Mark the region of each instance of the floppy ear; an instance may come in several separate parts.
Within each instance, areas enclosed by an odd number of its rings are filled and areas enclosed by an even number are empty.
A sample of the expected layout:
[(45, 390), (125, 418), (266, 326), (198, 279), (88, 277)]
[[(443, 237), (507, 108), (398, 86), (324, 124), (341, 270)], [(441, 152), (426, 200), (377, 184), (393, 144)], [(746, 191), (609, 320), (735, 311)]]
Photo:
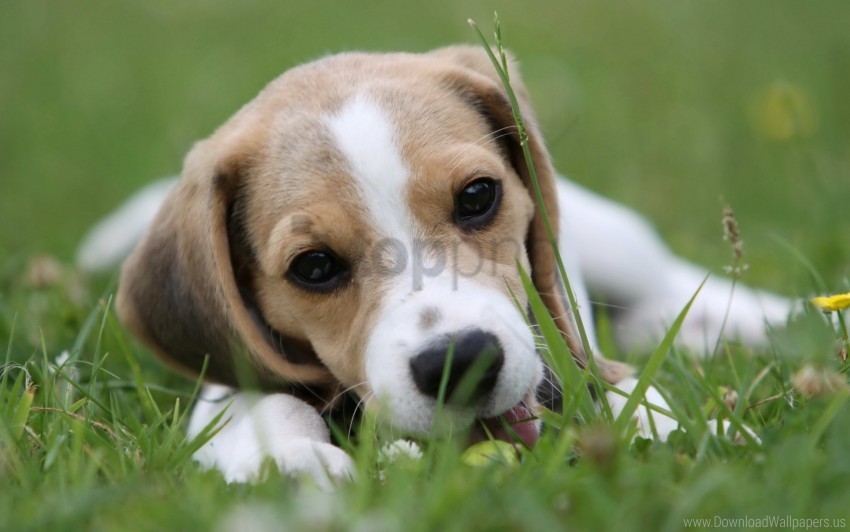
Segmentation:
[(250, 296), (235, 275), (233, 262), (239, 250), (249, 245), (233, 241), (242, 237), (232, 226), (234, 205), (250, 169), (250, 138), (237, 143), (232, 127), (225, 126), (211, 138), (198, 143), (187, 157), (181, 179), (164, 204), (146, 235), (123, 266), (116, 307), (121, 320), (150, 348), (168, 364), (185, 373), (198, 375), (208, 354), (207, 378), (227, 384), (238, 385), (238, 376), (248, 377), (249, 383), (267, 386), (324, 384), (333, 382), (330, 372), (316, 360), (297, 364), (283, 352), (282, 342), (256, 312), (251, 309)]
[[(493, 131), (509, 131), (509, 155), (512, 164), (522, 179), (532, 198), (536, 197), (507, 94), (497, 73), (485, 51), (481, 47), (459, 46), (436, 50), (433, 55), (461, 68), (451, 73), (447, 78), (452, 87), (490, 120)], [(548, 235), (542, 210), (538, 204), (526, 237), (526, 247), (532, 269), (531, 274), (535, 286), (564, 337), (576, 361), (583, 367), (587, 364), (587, 360), (556, 264), (554, 249)], [(512, 87), (518, 99), (527, 135), (527, 141), (537, 179), (543, 198), (543, 205), (549, 218), (556, 242), (558, 234), (558, 207), (556, 183), (557, 178), (530, 105), (529, 99), (514, 62), (509, 60), (509, 75)], [(604, 380), (615, 383), (632, 373), (631, 367), (596, 355), (595, 360)], [(571, 250), (559, 250), (567, 254)]]

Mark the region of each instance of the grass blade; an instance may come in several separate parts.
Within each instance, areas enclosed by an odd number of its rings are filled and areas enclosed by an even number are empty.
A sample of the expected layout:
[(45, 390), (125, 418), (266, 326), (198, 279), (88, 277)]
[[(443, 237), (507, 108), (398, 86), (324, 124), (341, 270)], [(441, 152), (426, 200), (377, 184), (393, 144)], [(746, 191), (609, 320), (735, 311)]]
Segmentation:
[[(543, 220), (547, 236), (552, 248), (558, 270), (569, 304), (589, 367), (591, 371), (589, 376), (599, 387), (602, 383), (597, 381), (599, 373), (578, 306), (577, 300), (567, 273), (558, 247), (558, 243), (547, 210), (529, 146), (527, 133), (518, 100), (510, 82), (505, 51), (502, 44), (499, 20), (497, 13), (494, 22), (498, 50), (501, 58), (501, 62), (496, 58), (487, 40), (471, 18), (468, 22), (474, 30), (482, 43), (483, 47), (500, 78), (510, 102), (512, 114), (519, 134), (520, 143), (534, 193), (535, 201)], [(600, 394), (599, 401), (606, 416), (611, 417), (611, 411), (604, 394)]]
[(597, 412), (587, 385), (587, 372), (579, 368), (566, 345), (564, 339), (533, 284), (532, 280), (522, 267), (518, 265), (523, 286), (529, 298), (529, 304), (543, 336), (549, 349), (542, 349), (544, 359), (552, 370), (563, 393), (564, 401), (563, 415), (565, 419), (572, 419), (574, 412), (578, 412), (585, 421), (589, 422), (597, 417)]
[(28, 419), (35, 395), (36, 391), (33, 386), (29, 386), (20, 397), (20, 401), (18, 404), (12, 417), (12, 436), (16, 439), (20, 439), (24, 431)]
[(691, 306), (707, 280), (706, 276), (694, 294), (679, 314), (662, 340), (650, 357), (643, 370), (633, 391), (615, 422), (617, 428), (622, 434), (627, 430), (636, 411), (653, 379), (659, 370), (672, 346), (675, 339)]

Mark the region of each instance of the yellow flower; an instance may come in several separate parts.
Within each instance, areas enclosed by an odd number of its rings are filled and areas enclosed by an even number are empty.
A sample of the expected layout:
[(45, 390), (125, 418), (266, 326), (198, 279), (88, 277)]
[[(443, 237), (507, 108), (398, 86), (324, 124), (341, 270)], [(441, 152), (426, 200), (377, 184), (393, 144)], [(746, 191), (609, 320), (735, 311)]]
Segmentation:
[(811, 136), (818, 127), (818, 118), (816, 109), (808, 95), (803, 89), (787, 82), (780, 82), (774, 83), (760, 91), (750, 107), (750, 121), (756, 131), (768, 139), (776, 141), (787, 141), (797, 138), (803, 138)]
[(810, 299), (810, 302), (815, 306), (827, 312), (833, 312), (846, 309), (850, 306), (850, 292), (843, 294), (839, 294), (828, 296), (819, 296)]

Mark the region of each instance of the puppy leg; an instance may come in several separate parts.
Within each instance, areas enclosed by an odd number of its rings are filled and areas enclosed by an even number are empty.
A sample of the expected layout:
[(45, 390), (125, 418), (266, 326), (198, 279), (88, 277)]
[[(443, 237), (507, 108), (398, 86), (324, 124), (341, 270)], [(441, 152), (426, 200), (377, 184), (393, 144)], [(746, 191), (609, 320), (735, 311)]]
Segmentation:
[(307, 476), (312, 478), (321, 489), (330, 490), (337, 482), (354, 476), (353, 461), (344, 451), (330, 443), (328, 428), (315, 409), (294, 396), (283, 394), (266, 395), (252, 392), (239, 392), (227, 387), (216, 385), (206, 385), (192, 414), (188, 432), (190, 438), (197, 436), (222, 410), (227, 409), (223, 419), (224, 425), (217, 434), (195, 453), (194, 457), (204, 468), (214, 468), (221, 472), (228, 482), (246, 482), (256, 478), (264, 461), (272, 458), (282, 472), (292, 476)]
[[(564, 250), (576, 249), (587, 286), (606, 303), (614, 306), (613, 319), (618, 341), (625, 347), (647, 347), (660, 338), (694, 293), (708, 271), (673, 255), (646, 221), (634, 212), (568, 181), (561, 180), (558, 187)], [(698, 352), (710, 351), (721, 332), (752, 346), (765, 345), (767, 328), (783, 325), (793, 307), (788, 299), (739, 284), (735, 288), (733, 297), (731, 280), (712, 275), (700, 293), (677, 338), (679, 345)], [(723, 324), (730, 297), (732, 301), (725, 330)]]
[[(665, 442), (671, 433), (679, 427), (678, 421), (673, 418), (655, 411), (651, 411), (641, 404), (632, 416), (637, 422), (637, 436), (644, 438), (655, 438), (659, 441)], [(628, 398), (619, 394), (608, 391), (606, 396), (615, 418), (619, 416), (626, 404)], [(650, 385), (644, 396), (648, 403), (666, 410), (671, 410), (664, 398), (654, 387)], [(715, 435), (721, 434), (720, 427), (722, 427), (722, 436), (727, 437), (732, 429), (730, 421), (725, 419), (718, 426), (718, 419), (708, 420), (708, 430)], [(618, 389), (628, 394), (633, 392), (637, 384), (637, 379), (629, 377), (616, 384)], [(761, 441), (751, 428), (744, 426), (743, 429), (757, 442)], [(738, 432), (733, 439), (734, 443), (744, 444), (747, 440)]]

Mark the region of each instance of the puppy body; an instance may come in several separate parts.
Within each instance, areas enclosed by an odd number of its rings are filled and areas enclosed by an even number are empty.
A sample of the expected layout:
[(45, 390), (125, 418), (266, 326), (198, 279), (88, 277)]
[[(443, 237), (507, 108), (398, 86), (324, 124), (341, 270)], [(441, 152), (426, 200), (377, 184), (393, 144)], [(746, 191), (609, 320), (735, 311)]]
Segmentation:
[[(543, 368), (521, 310), (528, 306), (516, 264), (527, 270), (580, 365), (586, 362), (556, 268), (505, 94), (482, 50), (459, 47), (422, 54), (343, 54), (293, 69), (271, 84), (188, 156), (181, 180), (172, 188), (149, 230), (123, 267), (117, 310), (129, 327), (168, 363), (189, 374), (199, 371), (208, 355), (208, 377), (228, 386), (243, 380), (283, 393), (239, 392), (221, 385), (206, 388), (188, 430), (195, 436), (225, 407), (230, 421), (196, 456), (202, 464), (219, 469), (231, 482), (251, 479), (267, 456), (288, 474), (307, 473), (323, 484), (351, 473), (351, 460), (331, 443), (319, 413), (349, 390), (401, 432), (422, 433), (431, 430), (447, 351), (454, 351), (451, 375), (461, 375), (477, 364), (482, 373), (469, 400), (449, 405), (449, 416), (462, 426), (504, 414), (527, 442), (536, 440), (536, 423), (519, 419), (533, 409)], [(577, 186), (557, 180), (516, 72), (511, 77), (521, 98), (530, 148), (547, 210), (560, 232), (560, 244), (603, 379), (631, 388), (630, 368), (602, 358), (594, 340), (590, 302), (582, 278), (608, 302), (628, 307), (620, 317), (620, 340), (649, 339), (686, 303), (704, 277), (703, 270), (674, 257), (636, 215)], [(789, 305), (779, 297), (738, 291), (730, 332), (751, 343), (765, 341), (763, 319), (784, 318)], [(717, 339), (731, 286), (720, 280), (703, 289), (707, 302), (681, 338), (700, 347)], [(660, 422), (661, 437), (675, 428), (674, 420)]]

